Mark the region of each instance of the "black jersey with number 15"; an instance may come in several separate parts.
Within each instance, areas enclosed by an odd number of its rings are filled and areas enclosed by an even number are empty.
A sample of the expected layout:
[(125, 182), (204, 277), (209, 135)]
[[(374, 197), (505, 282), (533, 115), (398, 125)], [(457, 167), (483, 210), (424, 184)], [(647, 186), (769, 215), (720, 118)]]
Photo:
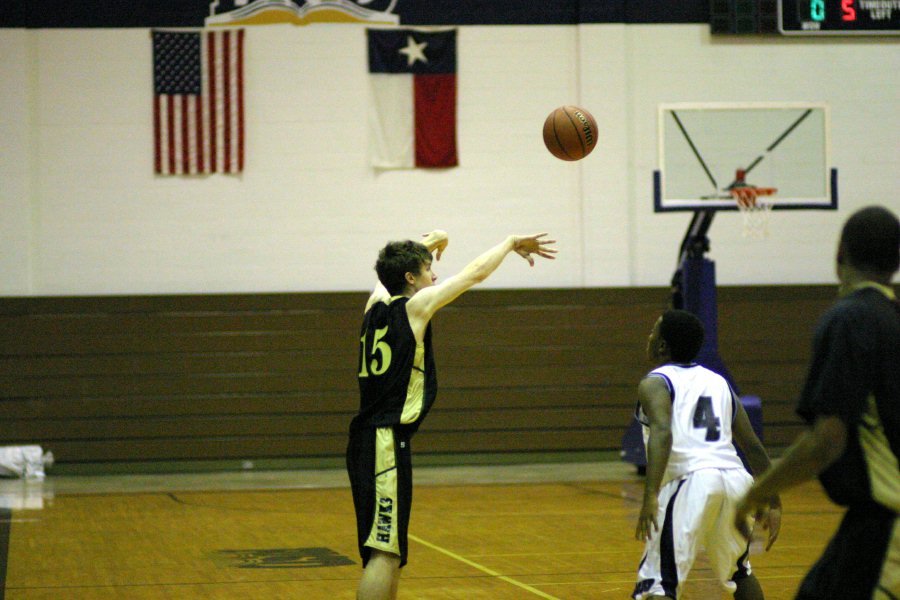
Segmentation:
[(437, 382), (431, 342), (431, 323), (428, 324), (423, 342), (417, 345), (406, 311), (407, 296), (394, 296), (388, 303), (376, 302), (365, 315), (360, 333), (359, 346), (358, 377), (360, 393), (360, 410), (351, 424), (351, 428), (405, 425), (411, 432), (417, 430), (436, 398)]

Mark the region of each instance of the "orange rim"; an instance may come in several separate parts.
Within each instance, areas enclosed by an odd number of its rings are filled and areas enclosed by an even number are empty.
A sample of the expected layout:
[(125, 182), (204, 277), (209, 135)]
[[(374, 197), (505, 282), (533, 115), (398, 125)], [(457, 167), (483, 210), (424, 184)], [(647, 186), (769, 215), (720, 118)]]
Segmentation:
[(759, 188), (750, 186), (744, 187), (735, 187), (730, 190), (731, 195), (735, 198), (736, 204), (741, 208), (750, 209), (757, 207), (757, 197), (762, 196), (769, 196), (773, 195), (777, 192), (777, 188)]

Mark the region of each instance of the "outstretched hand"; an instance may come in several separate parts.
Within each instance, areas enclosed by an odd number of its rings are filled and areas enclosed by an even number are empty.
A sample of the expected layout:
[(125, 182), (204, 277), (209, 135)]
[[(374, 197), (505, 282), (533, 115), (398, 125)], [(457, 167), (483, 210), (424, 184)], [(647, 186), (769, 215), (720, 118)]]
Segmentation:
[(557, 250), (549, 245), (557, 243), (555, 240), (549, 240), (541, 239), (548, 235), (546, 232), (529, 236), (513, 236), (513, 250), (527, 261), (532, 267), (534, 263), (533, 255), (537, 255), (549, 259), (556, 259), (553, 255), (557, 253)]
[(440, 260), (443, 252), (446, 248), (449, 242), (449, 240), (447, 232), (442, 230), (434, 230), (429, 233), (423, 234), (423, 238), (422, 242), (430, 252), (436, 252), (435, 257), (436, 260)]

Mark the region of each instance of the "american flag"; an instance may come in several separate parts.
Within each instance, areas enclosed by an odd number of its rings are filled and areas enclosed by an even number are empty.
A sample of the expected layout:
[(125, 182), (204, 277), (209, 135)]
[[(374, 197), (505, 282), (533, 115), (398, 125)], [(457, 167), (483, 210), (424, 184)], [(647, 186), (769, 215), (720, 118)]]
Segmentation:
[(243, 56), (244, 30), (219, 30), (215, 31), (153, 31), (154, 89), (154, 151), (155, 173), (165, 175), (177, 175), (243, 172), (244, 155)]

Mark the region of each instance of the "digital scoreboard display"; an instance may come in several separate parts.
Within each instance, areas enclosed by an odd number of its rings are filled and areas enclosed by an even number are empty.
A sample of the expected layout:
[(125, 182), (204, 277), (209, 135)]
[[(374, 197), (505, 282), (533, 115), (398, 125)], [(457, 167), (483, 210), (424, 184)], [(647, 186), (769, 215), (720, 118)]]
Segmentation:
[(779, 0), (778, 5), (779, 30), (784, 34), (793, 35), (816, 34), (847, 35), (900, 35), (900, 0)]

